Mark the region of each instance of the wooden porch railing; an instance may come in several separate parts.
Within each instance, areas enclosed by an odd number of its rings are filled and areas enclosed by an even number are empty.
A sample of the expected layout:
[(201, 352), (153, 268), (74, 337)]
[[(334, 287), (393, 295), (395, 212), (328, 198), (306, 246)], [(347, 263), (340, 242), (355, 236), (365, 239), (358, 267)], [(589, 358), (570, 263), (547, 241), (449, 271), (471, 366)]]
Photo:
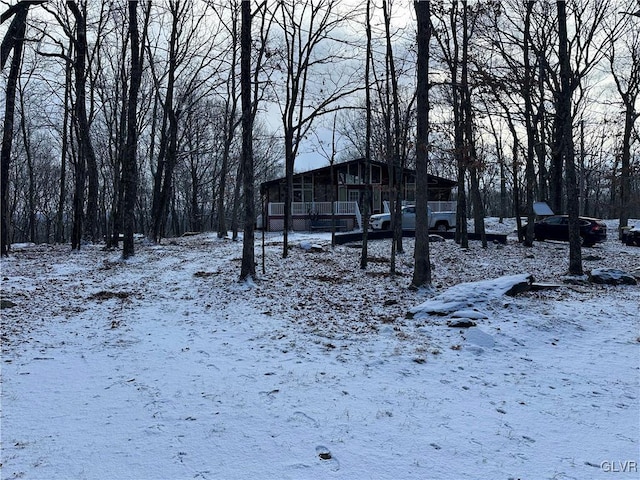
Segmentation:
[[(313, 214), (328, 215), (332, 214), (332, 202), (292, 202), (292, 214), (297, 216)], [(358, 216), (360, 213), (357, 202), (333, 202), (333, 212), (337, 215), (349, 215)], [(268, 203), (268, 216), (284, 216), (284, 203)]]

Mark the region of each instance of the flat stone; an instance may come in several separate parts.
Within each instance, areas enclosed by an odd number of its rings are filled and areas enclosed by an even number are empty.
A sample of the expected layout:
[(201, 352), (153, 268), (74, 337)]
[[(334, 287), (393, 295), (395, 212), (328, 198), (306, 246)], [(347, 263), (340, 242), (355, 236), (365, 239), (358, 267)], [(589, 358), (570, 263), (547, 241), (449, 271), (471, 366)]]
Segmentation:
[(537, 291), (554, 290), (562, 287), (564, 286), (560, 284), (546, 283), (541, 283), (535, 282), (531, 284), (531, 290), (533, 291)]
[(476, 323), (473, 321), (469, 319), (458, 319), (456, 320), (451, 320), (447, 325), (451, 328), (466, 328), (475, 327)]
[(592, 283), (614, 285), (637, 285), (637, 281), (634, 276), (627, 272), (622, 270), (610, 268), (600, 268), (592, 270), (589, 279)]
[(8, 300), (3, 299), (1, 300), (0, 301), (0, 309), (5, 309), (12, 308), (17, 306), (17, 304), (13, 302)]
[(464, 310), (459, 310), (452, 313), (450, 317), (456, 318), (467, 319), (478, 320), (485, 319), (489, 318), (487, 314), (475, 309), (466, 309)]

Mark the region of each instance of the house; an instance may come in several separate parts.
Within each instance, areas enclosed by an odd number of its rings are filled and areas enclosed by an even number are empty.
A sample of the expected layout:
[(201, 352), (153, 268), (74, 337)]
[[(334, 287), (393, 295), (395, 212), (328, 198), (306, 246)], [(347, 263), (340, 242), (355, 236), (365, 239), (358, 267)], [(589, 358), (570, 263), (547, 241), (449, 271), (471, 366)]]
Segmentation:
[[(336, 225), (343, 230), (351, 230), (362, 227), (362, 218), (361, 213), (365, 191), (370, 180), (372, 191), (372, 213), (384, 212), (390, 199), (389, 170), (387, 163), (371, 161), (368, 167), (364, 159), (358, 159), (297, 174), (293, 176), (292, 229), (299, 231), (330, 225), (333, 211), (337, 220)], [(262, 183), (263, 210), (262, 223), (268, 231), (281, 231), (284, 227), (284, 202), (286, 186), (286, 178), (281, 178)], [(435, 176), (429, 175), (428, 197), (430, 206), (433, 211), (446, 211), (455, 210), (455, 202), (451, 201), (452, 191), (457, 182)], [(415, 202), (415, 170), (404, 168), (402, 175), (402, 200), (409, 203)]]

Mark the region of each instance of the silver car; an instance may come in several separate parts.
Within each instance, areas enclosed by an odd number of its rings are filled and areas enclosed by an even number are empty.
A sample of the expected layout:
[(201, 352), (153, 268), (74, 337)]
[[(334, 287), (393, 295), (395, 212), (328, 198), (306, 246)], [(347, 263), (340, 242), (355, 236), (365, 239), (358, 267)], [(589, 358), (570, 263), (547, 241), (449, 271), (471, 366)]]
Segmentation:
[[(402, 230), (415, 230), (416, 220), (416, 207), (412, 205), (402, 207)], [(382, 214), (375, 214), (370, 217), (370, 227), (374, 230), (389, 230), (391, 227), (391, 213), (384, 213)], [(430, 207), (428, 210), (428, 214), (430, 217), (432, 213)]]

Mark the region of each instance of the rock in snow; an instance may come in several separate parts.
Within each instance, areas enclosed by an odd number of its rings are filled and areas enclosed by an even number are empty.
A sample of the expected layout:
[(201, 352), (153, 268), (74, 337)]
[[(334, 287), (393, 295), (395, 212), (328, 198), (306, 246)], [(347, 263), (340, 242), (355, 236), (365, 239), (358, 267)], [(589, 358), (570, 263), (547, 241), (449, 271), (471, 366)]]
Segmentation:
[(303, 241), (299, 243), (299, 248), (305, 251), (310, 252), (320, 252), (324, 250), (322, 246), (320, 245), (311, 243), (306, 241)]
[(466, 310), (460, 310), (452, 313), (451, 316), (453, 318), (480, 319), (487, 319), (488, 315), (476, 309), (468, 309)]
[(464, 335), (466, 341), (477, 346), (482, 347), (489, 348), (493, 348), (495, 344), (495, 341), (493, 336), (481, 330), (480, 328), (474, 327), (467, 330)]
[(513, 296), (519, 293), (529, 290), (533, 279), (532, 275), (525, 273), (481, 281), (458, 284), (437, 295), (431, 299), (409, 310), (415, 319), (421, 316), (434, 315), (444, 316), (460, 311), (468, 311), (473, 308), (505, 295)]
[(475, 327), (476, 323), (473, 321), (469, 319), (454, 319), (448, 323), (448, 326), (452, 328), (466, 328)]
[(622, 270), (610, 268), (598, 268), (592, 270), (589, 279), (592, 283), (600, 284), (619, 285), (637, 285), (637, 281), (633, 275)]

